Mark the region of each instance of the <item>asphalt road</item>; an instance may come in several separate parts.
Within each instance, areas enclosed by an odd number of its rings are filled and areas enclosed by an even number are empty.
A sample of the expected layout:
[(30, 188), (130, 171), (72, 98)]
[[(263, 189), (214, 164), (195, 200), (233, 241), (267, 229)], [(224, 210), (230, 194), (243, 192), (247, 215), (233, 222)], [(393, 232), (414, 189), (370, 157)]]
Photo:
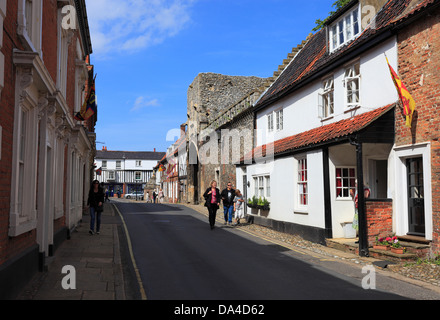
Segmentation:
[(354, 268), (340, 262), (322, 259), (291, 250), (245, 233), (235, 228), (217, 223), (216, 229), (210, 230), (207, 217), (184, 206), (177, 205), (118, 202), (117, 206), (123, 217), (131, 240), (133, 254), (142, 282), (147, 300), (354, 300), (373, 300), (402, 299), (400, 295), (391, 292), (402, 292), (413, 289), (401, 288), (389, 279), (379, 281), (383, 287), (391, 289), (366, 290), (362, 288), (362, 280), (365, 276), (359, 268)]

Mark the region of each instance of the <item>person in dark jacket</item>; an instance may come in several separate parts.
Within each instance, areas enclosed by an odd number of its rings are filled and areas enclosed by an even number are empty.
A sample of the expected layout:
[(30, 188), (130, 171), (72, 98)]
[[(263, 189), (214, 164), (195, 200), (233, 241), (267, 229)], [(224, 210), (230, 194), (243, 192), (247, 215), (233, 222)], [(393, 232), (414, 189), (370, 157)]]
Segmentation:
[(224, 213), (225, 224), (233, 225), (232, 224), (232, 219), (234, 206), (234, 202), (233, 201), (235, 197), (235, 191), (232, 187), (232, 183), (228, 181), (227, 188), (225, 189), (221, 192), (221, 196), (223, 201)]
[(206, 200), (205, 205), (208, 209), (209, 215), (209, 222), (211, 230), (215, 229), (214, 228), (216, 217), (217, 210), (218, 210), (221, 198), (219, 189), (217, 187), (217, 181), (213, 180), (210, 187), (206, 190), (203, 196)]
[(88, 197), (87, 205), (89, 209), (91, 218), (90, 221), (90, 228), (89, 232), (92, 236), (94, 234), (95, 220), (96, 218), (96, 233), (99, 234), (100, 232), (101, 218), (101, 214), (103, 210), (104, 194), (103, 190), (100, 185), (98, 180), (94, 180), (90, 189)]

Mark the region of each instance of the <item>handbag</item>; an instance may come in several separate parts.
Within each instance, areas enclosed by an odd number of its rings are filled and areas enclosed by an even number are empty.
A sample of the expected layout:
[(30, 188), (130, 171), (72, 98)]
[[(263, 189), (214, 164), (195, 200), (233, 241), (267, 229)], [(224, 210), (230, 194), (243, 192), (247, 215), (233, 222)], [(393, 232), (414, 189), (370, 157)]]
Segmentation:
[(96, 212), (100, 213), (103, 212), (103, 205), (99, 206), (96, 207)]

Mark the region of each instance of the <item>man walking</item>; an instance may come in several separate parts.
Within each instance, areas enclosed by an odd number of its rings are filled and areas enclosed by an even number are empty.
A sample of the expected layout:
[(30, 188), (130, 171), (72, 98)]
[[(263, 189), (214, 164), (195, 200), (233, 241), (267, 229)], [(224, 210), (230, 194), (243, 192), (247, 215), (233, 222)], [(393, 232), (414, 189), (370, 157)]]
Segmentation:
[(235, 195), (235, 191), (236, 190), (232, 189), (232, 184), (228, 181), (227, 188), (225, 189), (221, 192), (221, 196), (223, 201), (224, 211), (225, 224), (227, 224), (232, 225), (232, 219), (234, 204), (233, 199), (234, 201)]

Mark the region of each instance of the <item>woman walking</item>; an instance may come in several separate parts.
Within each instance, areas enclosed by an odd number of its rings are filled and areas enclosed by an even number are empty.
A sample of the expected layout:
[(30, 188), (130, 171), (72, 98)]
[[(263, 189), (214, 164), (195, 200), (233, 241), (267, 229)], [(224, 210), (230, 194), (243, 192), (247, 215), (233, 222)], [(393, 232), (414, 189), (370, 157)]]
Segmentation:
[(234, 208), (236, 221), (236, 225), (239, 225), (240, 223), (240, 219), (244, 217), (243, 212), (243, 206), (244, 200), (240, 190), (236, 188), (235, 193), (235, 197), (233, 201), (234, 203)]
[(217, 187), (217, 181), (213, 180), (210, 187), (206, 190), (203, 196), (206, 200), (205, 205), (208, 209), (209, 215), (209, 222), (211, 230), (215, 229), (214, 228), (216, 218), (216, 214), (219, 207), (219, 205), (221, 198), (219, 189)]
[(91, 219), (90, 222), (90, 228), (89, 232), (92, 236), (94, 234), (95, 220), (96, 218), (96, 234), (100, 234), (101, 214), (103, 210), (104, 194), (103, 190), (100, 186), (98, 180), (94, 180), (90, 189), (88, 197), (87, 206), (89, 207)]

